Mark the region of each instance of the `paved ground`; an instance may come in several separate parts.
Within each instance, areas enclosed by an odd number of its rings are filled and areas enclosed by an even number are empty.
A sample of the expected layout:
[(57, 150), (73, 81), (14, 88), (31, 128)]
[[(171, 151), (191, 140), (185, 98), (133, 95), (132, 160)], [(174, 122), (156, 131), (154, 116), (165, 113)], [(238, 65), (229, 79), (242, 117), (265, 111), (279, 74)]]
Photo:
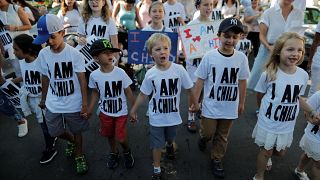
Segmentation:
[[(98, 133), (99, 124), (96, 116), (90, 119), (91, 126), (89, 131), (84, 134), (84, 148), (90, 168), (88, 173), (83, 176), (79, 176), (75, 173), (73, 160), (65, 158), (63, 152), (66, 143), (62, 140), (58, 140), (57, 148), (59, 152), (54, 161), (47, 165), (40, 165), (39, 161), (44, 145), (40, 127), (36, 122), (34, 117), (29, 117), (29, 134), (21, 139), (16, 136), (16, 125), (14, 121), (0, 114), (0, 180), (23, 179), (101, 179), (150, 179), (152, 172), (152, 157), (149, 149), (148, 128), (147, 118), (144, 116), (145, 112), (145, 106), (139, 109), (140, 123), (128, 125), (130, 144), (136, 160), (135, 167), (127, 171), (123, 164), (115, 170), (110, 170), (106, 168), (106, 156), (109, 151), (106, 139), (102, 138)], [(241, 180), (251, 179), (255, 172), (256, 155), (259, 150), (251, 138), (251, 134), (256, 121), (256, 117), (254, 113), (255, 105), (255, 101), (254, 94), (249, 94), (247, 99), (246, 112), (234, 123), (230, 137), (230, 142), (224, 162), (226, 174), (226, 180), (236, 179)], [(204, 153), (199, 151), (196, 143), (199, 134), (191, 134), (186, 131), (186, 127), (183, 123), (179, 128), (176, 142), (178, 146), (177, 159), (173, 161), (164, 160), (164, 163), (167, 168), (167, 179), (179, 179), (183, 180), (204, 179), (215, 179), (210, 170), (210, 152), (208, 149)], [(300, 114), (296, 127), (292, 146), (288, 151), (287, 156), (281, 159), (274, 158), (274, 165), (272, 171), (266, 174), (266, 179), (284, 179), (291, 180), (296, 178), (292, 172), (297, 162), (301, 151), (298, 145), (301, 135), (306, 124)], [(186, 93), (182, 94), (181, 112), (183, 119), (186, 119)]]

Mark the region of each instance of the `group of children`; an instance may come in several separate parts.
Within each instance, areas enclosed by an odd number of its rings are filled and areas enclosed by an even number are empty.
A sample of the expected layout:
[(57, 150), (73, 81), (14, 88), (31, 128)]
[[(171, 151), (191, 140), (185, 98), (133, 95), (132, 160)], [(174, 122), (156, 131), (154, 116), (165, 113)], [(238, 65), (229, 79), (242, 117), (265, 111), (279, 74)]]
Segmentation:
[[(55, 137), (67, 140), (66, 156), (75, 157), (77, 174), (85, 174), (88, 170), (86, 158), (82, 150), (82, 132), (88, 129), (89, 125), (88, 120), (94, 112), (94, 107), (98, 99), (100, 127), (101, 136), (107, 137), (111, 150), (107, 160), (107, 167), (113, 169), (117, 167), (119, 163), (120, 154), (116, 143), (122, 145), (126, 168), (133, 168), (134, 160), (128, 141), (126, 126), (128, 118), (133, 122), (138, 121), (137, 110), (142, 101), (148, 101), (150, 141), (153, 157), (153, 172), (152, 179), (161, 179), (163, 174), (160, 161), (162, 152), (162, 148), (166, 148), (167, 159), (175, 159), (173, 143), (177, 134), (177, 126), (182, 123), (179, 109), (181, 88), (188, 89), (189, 109), (190, 113), (198, 112), (201, 101), (200, 137), (198, 142), (199, 150), (204, 151), (209, 140), (213, 143), (211, 153), (212, 171), (214, 175), (221, 178), (225, 176), (222, 163), (227, 147), (230, 130), (235, 119), (244, 112), (246, 93), (246, 85), (250, 72), (246, 55), (236, 50), (235, 47), (244, 31), (242, 23), (237, 18), (226, 18), (221, 23), (217, 34), (221, 43), (219, 48), (208, 52), (202, 57), (197, 66), (190, 70), (187, 59), (187, 71), (181, 66), (169, 61), (171, 42), (170, 38), (162, 33), (154, 33), (146, 42), (147, 49), (154, 62), (154, 66), (147, 72), (141, 86), (139, 96), (135, 99), (130, 88), (131, 80), (123, 70), (113, 65), (113, 57), (120, 51), (111, 40), (103, 38), (92, 43), (90, 50), (91, 55), (101, 67), (91, 73), (89, 79), (89, 87), (92, 92), (88, 101), (84, 59), (79, 51), (65, 43), (63, 37), (65, 33), (62, 22), (54, 15), (47, 14), (40, 18), (38, 24), (38, 37), (33, 40), (29, 35), (19, 35), (14, 40), (14, 48), (15, 54), (21, 61), (23, 87), (27, 90), (36, 89), (40, 91), (27, 94), (27, 100), (34, 111), (45, 135), (46, 151), (51, 152), (48, 162), (58, 153), (54, 148)], [(255, 89), (260, 110), (257, 123), (253, 131), (252, 136), (260, 149), (257, 158), (257, 172), (252, 179), (264, 180), (264, 173), (268, 164), (268, 160), (274, 155), (283, 156), (293, 140), (293, 132), (300, 106), (306, 113), (307, 127), (299, 145), (304, 151), (295, 172), (300, 179), (309, 179), (304, 170), (308, 162), (313, 161), (312, 172), (314, 179), (319, 179), (320, 165), (320, 133), (319, 129), (320, 121), (320, 92), (316, 93), (306, 101), (302, 96), (307, 86), (308, 74), (297, 66), (303, 60), (304, 50), (304, 39), (295, 33), (285, 33), (274, 43), (274, 48), (266, 66), (266, 70), (262, 75)], [(200, 23), (208, 21), (214, 2), (210, 0), (197, 0), (196, 5), (200, 12), (199, 17), (190, 23)], [(156, 17), (162, 17), (163, 13), (161, 6), (154, 6), (150, 8), (149, 14), (155, 13), (150, 27), (154, 29), (162, 29)], [(86, 35), (88, 29), (95, 25), (85, 21), (83, 31)], [(42, 44), (46, 42), (48, 46), (42, 49), (32, 44)], [(133, 106), (128, 111), (127, 100)], [(90, 1), (90, 3), (99, 3), (102, 1)], [(203, 89), (203, 94), (200, 98)]]

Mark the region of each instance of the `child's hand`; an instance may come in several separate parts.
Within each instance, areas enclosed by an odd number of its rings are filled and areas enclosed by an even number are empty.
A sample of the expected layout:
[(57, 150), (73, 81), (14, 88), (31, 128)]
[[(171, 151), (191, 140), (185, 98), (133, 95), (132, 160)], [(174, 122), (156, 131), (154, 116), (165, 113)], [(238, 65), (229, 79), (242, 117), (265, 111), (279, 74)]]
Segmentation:
[(238, 115), (239, 115), (243, 114), (244, 110), (244, 104), (239, 104), (238, 111)]
[(78, 44), (81, 45), (86, 45), (87, 41), (86, 43), (86, 38), (84, 37), (79, 37), (78, 40)]
[(190, 113), (191, 112), (195, 112), (194, 113), (198, 111), (199, 109), (199, 105), (197, 102), (196, 104), (192, 104), (189, 108)]
[(40, 101), (38, 106), (42, 109), (45, 109), (46, 108), (45, 101)]
[(86, 106), (82, 106), (80, 113), (80, 116), (84, 118), (84, 119), (88, 119), (88, 112), (87, 114), (88, 111)]
[(135, 111), (130, 111), (130, 122), (134, 123), (137, 122), (138, 119), (137, 114)]

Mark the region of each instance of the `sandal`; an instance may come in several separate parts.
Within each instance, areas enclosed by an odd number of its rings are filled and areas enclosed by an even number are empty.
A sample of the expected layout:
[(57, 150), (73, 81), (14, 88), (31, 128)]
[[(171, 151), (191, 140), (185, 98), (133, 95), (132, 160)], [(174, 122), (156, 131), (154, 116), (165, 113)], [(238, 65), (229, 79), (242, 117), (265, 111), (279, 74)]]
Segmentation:
[(271, 158), (269, 158), (266, 166), (266, 171), (270, 171), (272, 168), (272, 162)]

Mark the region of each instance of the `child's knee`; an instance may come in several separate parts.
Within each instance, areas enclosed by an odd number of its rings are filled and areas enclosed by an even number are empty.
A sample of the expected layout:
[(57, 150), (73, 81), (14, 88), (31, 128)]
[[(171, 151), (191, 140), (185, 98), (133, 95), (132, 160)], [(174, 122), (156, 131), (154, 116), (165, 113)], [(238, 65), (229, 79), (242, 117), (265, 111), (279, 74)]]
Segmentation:
[(259, 154), (265, 157), (266, 158), (270, 158), (273, 154), (273, 150), (271, 150), (261, 149)]

